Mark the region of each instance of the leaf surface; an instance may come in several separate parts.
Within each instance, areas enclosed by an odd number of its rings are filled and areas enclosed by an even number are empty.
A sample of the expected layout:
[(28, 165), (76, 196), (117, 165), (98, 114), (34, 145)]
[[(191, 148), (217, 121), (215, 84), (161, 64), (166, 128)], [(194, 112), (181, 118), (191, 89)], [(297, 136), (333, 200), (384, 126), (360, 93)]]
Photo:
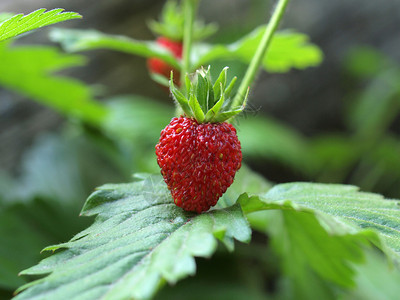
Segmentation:
[(239, 139), (242, 145), (242, 150), (245, 155), (254, 159), (265, 159), (273, 161), (278, 161), (283, 164), (287, 165), (305, 174), (312, 174), (315, 167), (314, 163), (315, 159), (310, 152), (308, 140), (299, 132), (269, 117), (255, 117), (239, 119), (236, 127)]
[[(165, 61), (176, 68), (180, 68), (180, 63), (167, 51), (152, 41), (139, 41), (123, 36), (109, 35), (96, 31), (90, 30), (53, 29), (50, 36), (53, 41), (60, 42), (67, 51), (81, 51), (93, 49), (111, 49), (146, 57), (156, 57)], [(287, 72), (292, 68), (303, 69), (307, 67), (320, 65), (322, 58), (322, 52), (318, 47), (308, 42), (308, 37), (301, 33), (285, 31), (276, 34), (272, 41), (268, 52), (263, 61), (263, 66), (267, 71), (274, 72)], [(226, 45), (222, 44), (194, 44), (191, 58), (194, 66), (194, 70), (207, 65), (212, 61), (218, 59), (238, 59), (245, 63), (249, 63), (255, 52), (255, 50), (261, 39), (265, 27), (259, 27), (246, 36), (234, 43)]]
[(10, 290), (14, 290), (19, 286), (26, 283), (26, 278), (17, 276), (20, 271), (30, 266), (41, 258), (40, 251), (44, 247), (50, 243), (56, 243), (67, 240), (72, 234), (88, 225), (88, 220), (78, 219), (78, 207), (64, 204), (46, 199), (35, 198), (26, 203), (20, 202), (15, 202), (0, 209), (0, 288), (2, 287)]
[[(286, 290), (295, 293), (298, 297), (308, 299), (337, 299), (339, 291), (351, 289), (355, 286), (356, 265), (364, 264), (365, 254), (365, 246), (373, 244), (380, 248), (390, 257), (398, 262), (400, 250), (400, 213), (398, 200), (388, 200), (379, 195), (360, 192), (357, 187), (344, 185), (303, 183), (278, 184), (262, 196), (255, 196), (249, 197), (244, 194), (239, 199), (244, 212), (248, 214), (250, 223), (255, 227), (270, 234), (272, 244), (282, 259), (282, 268), (285, 274), (291, 279)], [(262, 209), (274, 211), (252, 220), (252, 212), (260, 213)], [(315, 289), (309, 289), (309, 282), (315, 282)]]
[(94, 100), (90, 88), (80, 81), (71, 78), (53, 75), (52, 73), (66, 68), (79, 66), (84, 63), (83, 57), (75, 55), (66, 55), (51, 47), (37, 46), (29, 46), (13, 47), (8, 43), (2, 43), (0, 46), (0, 85), (8, 89), (13, 90), (52, 108), (65, 115), (89, 122), (93, 124), (99, 123), (106, 116), (106, 109), (99, 103)]
[(376, 194), (360, 192), (356, 186), (333, 184), (295, 183), (289, 183), (276, 186), (263, 195), (260, 202), (245, 202), (244, 211), (254, 209), (253, 205), (258, 205), (262, 203), (273, 209), (305, 210), (315, 214), (321, 223), (328, 232), (339, 234), (352, 234), (368, 230), (377, 234), (378, 239), (373, 239), (371, 234), (371, 241), (384, 250), (396, 260), (400, 260), (400, 201), (385, 199), (380, 195)]
[(23, 156), (19, 169), (21, 173), (18, 178), (0, 178), (1, 187), (0, 196), (0, 286), (12, 290), (25, 283), (27, 278), (17, 276), (20, 271), (33, 265), (43, 258), (39, 251), (49, 244), (64, 242), (76, 233), (90, 225), (92, 221), (88, 218), (78, 218), (79, 212), (82, 207), (85, 198), (92, 192), (94, 187), (106, 182), (124, 180), (114, 166), (110, 164), (110, 158), (103, 153), (99, 146), (75, 134), (70, 134), (73, 129), (69, 128), (70, 132), (64, 131), (62, 135), (42, 135)]
[(56, 42), (60, 42), (65, 50), (70, 52), (83, 51), (97, 49), (109, 49), (137, 55), (148, 58), (153, 57), (159, 58), (176, 68), (180, 68), (180, 63), (169, 51), (162, 47), (158, 46), (156, 42), (150, 41), (140, 41), (124, 36), (107, 34), (94, 30), (84, 30), (64, 29), (58, 28), (52, 30), (50, 36), (51, 39)]
[(72, 298), (78, 296), (87, 299), (98, 299), (101, 295), (105, 299), (124, 299), (129, 298), (146, 299), (152, 296), (164, 281), (172, 283), (196, 272), (194, 256), (209, 257), (216, 250), (218, 238), (231, 249), (233, 245), (233, 238), (246, 243), (250, 238), (250, 229), (238, 205), (224, 209), (214, 210), (199, 215), (186, 212), (173, 204), (170, 194), (161, 176), (144, 176), (142, 180), (133, 183), (103, 186), (89, 197), (82, 211), (85, 216), (97, 215), (95, 223), (87, 229), (78, 234), (70, 242), (46, 248), (48, 250), (65, 249), (44, 260), (36, 266), (24, 271), (23, 274), (44, 275), (48, 276), (28, 285), (28, 289), (16, 297), (16, 299), (36, 299), (67, 297)]
[[(302, 69), (313, 66), (317, 66), (321, 63), (323, 56), (321, 50), (316, 46), (309, 43), (306, 35), (292, 31), (284, 31), (282, 32), (277, 32), (274, 36), (262, 63), (262, 67), (267, 71), (280, 73), (289, 71), (292, 68)], [(194, 60), (193, 64), (197, 67), (208, 64), (212, 61), (218, 59), (238, 59), (248, 64), (253, 56), (265, 30), (265, 25), (257, 28), (241, 39), (229, 45), (217, 44), (213, 45), (207, 44), (202, 44), (194, 45), (193, 49), (194, 53), (192, 57)]]
[(63, 12), (63, 9), (55, 9), (47, 11), (43, 8), (44, 9), (39, 9), (27, 15), (19, 14), (13, 16), (5, 20), (1, 17), (0, 30), (0, 41), (2, 41), (32, 30), (71, 19), (82, 18), (82, 16), (77, 13), (73, 12)]

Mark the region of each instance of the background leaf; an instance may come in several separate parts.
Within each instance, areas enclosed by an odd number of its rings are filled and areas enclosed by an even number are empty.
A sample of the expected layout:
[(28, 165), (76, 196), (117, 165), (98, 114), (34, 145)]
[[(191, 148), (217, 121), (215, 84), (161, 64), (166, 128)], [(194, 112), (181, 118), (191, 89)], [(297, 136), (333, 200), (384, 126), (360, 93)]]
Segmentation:
[(68, 20), (72, 19), (81, 18), (82, 16), (77, 13), (73, 12), (63, 12), (63, 9), (54, 9), (46, 12), (46, 9), (39, 9), (27, 15), (19, 14), (15, 15), (8, 19), (4, 20), (0, 20), (3, 23), (0, 23), (0, 41), (17, 36), (17, 35), (42, 27)]
[(167, 105), (150, 98), (134, 95), (123, 95), (107, 99), (107, 107), (109, 112), (102, 125), (103, 129), (108, 133), (121, 139), (137, 139), (154, 146), (159, 138), (161, 130), (165, 127), (174, 115), (174, 109), (172, 105)]
[(27, 281), (27, 278), (18, 276), (19, 272), (36, 263), (43, 257), (39, 252), (47, 245), (68, 241), (77, 232), (90, 225), (90, 218), (78, 218), (79, 212), (84, 202), (83, 200), (90, 194), (94, 187), (105, 182), (117, 182), (125, 179), (111, 163), (109, 158), (100, 147), (87, 138), (76, 134), (76, 129), (69, 128), (59, 135), (44, 135), (37, 139), (30, 150), (25, 153), (20, 168), (21, 175), (16, 178), (8, 178), (7, 185), (0, 189), (0, 259), (1, 263), (0, 278), (0, 286), (11, 292)]
[(20, 202), (16, 202), (0, 209), (0, 287), (10, 290), (14, 290), (19, 286), (26, 283), (26, 278), (17, 276), (19, 272), (37, 262), (41, 257), (40, 252), (46, 245), (63, 241), (69, 239), (73, 233), (83, 228), (88, 225), (88, 220), (78, 219), (78, 214), (77, 207), (71, 207), (71, 205), (59, 203), (50, 199), (36, 198), (26, 203)]
[[(250, 229), (238, 205), (222, 210), (215, 210), (199, 215), (188, 213), (173, 204), (170, 194), (161, 176), (150, 176), (140, 181), (128, 184), (110, 185), (103, 186), (88, 199), (81, 214), (88, 216), (97, 215), (95, 223), (90, 227), (74, 237), (70, 242), (46, 248), (52, 250), (62, 248), (66, 249), (44, 260), (38, 265), (22, 272), (29, 275), (49, 274), (45, 278), (28, 285), (28, 289), (16, 297), (16, 299), (31, 299), (32, 297), (44, 295), (51, 298), (80, 296), (89, 299), (97, 299), (100, 295), (110, 299), (135, 298), (147, 298), (154, 294), (164, 280), (173, 283), (182, 278), (195, 272), (195, 264), (193, 256), (210, 257), (217, 247), (216, 237), (231, 249), (233, 245), (233, 238), (245, 242), (250, 240)], [(80, 284), (85, 279), (85, 285)]]
[(154, 146), (158, 141), (162, 129), (166, 126), (173, 116), (173, 106), (166, 105), (149, 98), (133, 95), (126, 95), (107, 99), (107, 108), (109, 112), (101, 125), (100, 130), (115, 144), (119, 151), (118, 154), (114, 155), (116, 163), (129, 175), (135, 170), (139, 170), (152, 173), (159, 172), (159, 166), (157, 165)]
[(356, 275), (354, 278), (357, 286), (342, 297), (347, 300), (355, 299), (371, 300), (382, 299), (395, 299), (398, 297), (400, 289), (398, 284), (400, 281), (400, 272), (386, 261), (386, 259), (377, 251), (365, 251), (366, 257), (366, 262), (363, 264), (359, 264), (354, 267), (356, 271)]
[(158, 46), (156, 42), (150, 41), (139, 41), (128, 37), (106, 34), (93, 30), (85, 30), (63, 29), (57, 28), (59, 29), (53, 29), (50, 34), (50, 39), (56, 42), (60, 42), (65, 50), (70, 52), (83, 51), (97, 49), (110, 49), (136, 55), (142, 56), (147, 58), (152, 57), (157, 57), (168, 63), (175, 68), (179, 68), (180, 64), (172, 54), (164, 48)]
[(366, 139), (372, 140), (377, 137), (384, 135), (388, 128), (398, 115), (400, 108), (399, 96), (400, 94), (400, 87), (398, 83), (400, 79), (400, 68), (395, 69), (396, 68), (387, 68), (384, 72), (378, 73), (365, 89), (358, 95), (356, 95), (354, 103), (352, 105), (348, 119), (348, 124), (351, 130), (363, 138)]
[(284, 164), (288, 165), (305, 174), (313, 172), (315, 166), (310, 151), (307, 139), (295, 130), (280, 123), (272, 118), (262, 117), (252, 117), (238, 120), (238, 124), (236, 126), (239, 139), (241, 143), (244, 156), (250, 158), (255, 159), (260, 158), (272, 160), (276, 160)]
[[(322, 52), (318, 47), (312, 44), (308, 43), (308, 37), (303, 34), (290, 31), (276, 32), (273, 38), (270, 46), (263, 61), (263, 67), (266, 71), (279, 73), (288, 71), (292, 68), (302, 69), (320, 64), (322, 60)], [(194, 45), (192, 58), (196, 67), (209, 64), (211, 61), (219, 59), (238, 59), (246, 63), (250, 62), (261, 39), (266, 26), (260, 26), (236, 42), (228, 45), (216, 44), (215, 45), (203, 44)]]
[(245, 299), (250, 300), (259, 300), (276, 299), (274, 292), (274, 288), (271, 282), (276, 275), (277, 270), (274, 266), (276, 262), (276, 256), (268, 250), (266, 239), (259, 241), (254, 240), (249, 244), (237, 244), (234, 252), (228, 252), (224, 249), (220, 247), (211, 259), (196, 259), (197, 267), (196, 276), (187, 278), (177, 283), (176, 285), (163, 287), (154, 299), (195, 300), (241, 300)]
[[(80, 51), (94, 49), (111, 49), (146, 57), (157, 57), (165, 61), (174, 67), (179, 68), (179, 63), (169, 52), (162, 48), (157, 46), (155, 42), (149, 41), (137, 41), (127, 37), (109, 35), (96, 31), (90, 30), (53, 29), (50, 36), (53, 41), (60, 42), (67, 51)], [(303, 69), (307, 67), (319, 65), (322, 60), (322, 52), (318, 47), (312, 44), (308, 43), (308, 37), (303, 34), (292, 32), (281, 32), (275, 34), (267, 54), (263, 62), (263, 66), (267, 71), (274, 72), (286, 72), (291, 68)], [(249, 63), (254, 53), (265, 27), (259, 27), (249, 34), (237, 42), (228, 45), (218, 44), (213, 45), (209, 44), (194, 44), (191, 58), (195, 69), (207, 65), (212, 61), (218, 59), (238, 59), (246, 63)]]
[(91, 90), (83, 83), (75, 79), (53, 75), (52, 73), (68, 67), (73, 67), (82, 65), (84, 61), (83, 57), (75, 55), (66, 55), (51, 47), (37, 46), (28, 46), (12, 47), (7, 43), (1, 43), (0, 48), (0, 85), (15, 91), (33, 99), (54, 109), (62, 114), (73, 117), (95, 124), (99, 123), (106, 116), (106, 111), (104, 107), (93, 99)]

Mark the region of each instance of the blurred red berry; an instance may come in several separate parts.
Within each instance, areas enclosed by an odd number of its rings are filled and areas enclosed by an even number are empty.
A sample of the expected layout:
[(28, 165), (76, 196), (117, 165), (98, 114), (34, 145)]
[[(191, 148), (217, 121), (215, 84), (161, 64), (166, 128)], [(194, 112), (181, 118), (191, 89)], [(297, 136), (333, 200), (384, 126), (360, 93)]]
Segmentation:
[[(161, 75), (165, 77), (169, 80), (171, 71), (172, 70), (174, 74), (174, 83), (179, 86), (180, 84), (179, 80), (180, 76), (180, 72), (167, 63), (162, 60), (158, 58), (150, 58), (147, 62), (148, 68), (150, 72), (155, 73)], [(158, 45), (168, 50), (179, 60), (182, 58), (182, 51), (183, 47), (182, 42), (178, 41), (173, 41), (165, 37), (159, 37), (156, 41)]]

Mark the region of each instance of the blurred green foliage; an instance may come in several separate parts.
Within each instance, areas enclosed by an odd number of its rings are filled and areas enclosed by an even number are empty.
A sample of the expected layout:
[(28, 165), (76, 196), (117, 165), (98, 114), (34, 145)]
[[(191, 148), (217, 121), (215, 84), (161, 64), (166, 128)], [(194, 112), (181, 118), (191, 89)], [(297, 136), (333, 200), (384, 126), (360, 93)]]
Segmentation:
[(383, 54), (369, 47), (358, 47), (351, 49), (344, 63), (344, 76), (351, 83), (348, 87), (348, 95), (343, 101), (345, 113), (344, 118), (347, 131), (343, 133), (336, 133), (330, 137), (319, 137), (314, 140), (313, 147), (316, 151), (316, 159), (321, 161), (316, 180), (322, 180), (326, 182), (344, 182), (357, 185), (366, 190), (379, 192), (392, 197), (400, 197), (400, 193), (398, 188), (400, 159), (397, 153), (399, 139), (399, 134), (394, 125), (399, 116), (400, 83), (400, 65)]
[[(161, 130), (173, 115), (173, 107), (164, 105), (156, 100), (134, 95), (119, 96), (99, 102), (94, 99), (91, 89), (82, 82), (54, 74), (66, 68), (85, 65), (83, 56), (63, 53), (53, 47), (14, 46), (12, 42), (0, 42), (0, 86), (15, 91), (56, 110), (70, 120), (59, 133), (41, 136), (26, 154), (21, 164), (21, 176), (12, 179), (8, 174), (0, 174), (0, 296), (10, 297), (12, 290), (33, 278), (17, 277), (18, 272), (37, 263), (43, 256), (38, 253), (45, 246), (64, 242), (88, 225), (91, 220), (77, 217), (85, 199), (95, 187), (107, 182), (115, 183), (129, 181), (133, 172), (158, 172), (153, 149)], [(251, 245), (240, 245), (232, 255), (220, 248), (211, 260), (199, 259), (198, 276), (184, 280), (173, 287), (165, 286), (158, 299), (187, 299), (188, 295), (194, 299), (263, 299), (273, 298), (293, 299), (299, 295), (308, 299), (327, 299), (340, 297), (346, 299), (394, 299), (398, 295), (400, 274), (375, 247), (367, 246), (361, 234), (332, 232), (316, 206), (316, 212), (301, 211), (294, 205), (278, 212), (265, 211), (248, 214), (251, 225), (261, 233), (256, 232)], [(344, 64), (344, 77), (350, 82), (348, 96), (344, 99), (346, 131), (309, 137), (269, 116), (245, 117), (237, 119), (237, 126), (245, 160), (267, 163), (272, 161), (311, 181), (349, 183), (360, 186), (363, 190), (380, 192), (393, 197), (400, 197), (398, 187), (400, 179), (400, 141), (395, 126), (399, 114), (400, 66), (376, 50), (366, 47), (352, 49)], [(147, 57), (154, 56), (162, 58), (179, 68), (179, 63), (173, 56), (150, 41), (145, 42), (123, 37), (110, 36), (96, 31), (58, 30), (52, 31), (52, 39), (61, 41), (66, 49), (72, 51), (107, 48)], [(263, 65), (267, 71), (286, 72), (293, 67), (301, 69), (319, 64), (323, 56), (319, 48), (309, 43), (306, 35), (292, 31), (278, 34)], [(198, 44), (197, 64), (213, 62), (213, 66), (229, 64), (231, 70), (243, 71), (259, 38), (260, 28), (240, 40), (229, 44)], [(240, 193), (258, 194), (267, 192), (272, 184), (250, 171), (244, 166), (235, 183), (220, 202), (218, 208), (231, 205)], [(368, 215), (358, 227), (371, 227)], [(1, 14), (0, 22), (12, 16)], [(333, 209), (327, 212), (334, 215), (341, 209)], [(395, 217), (391, 226), (397, 230)], [(326, 191), (318, 199), (328, 196)], [(339, 195), (335, 189), (333, 197)]]

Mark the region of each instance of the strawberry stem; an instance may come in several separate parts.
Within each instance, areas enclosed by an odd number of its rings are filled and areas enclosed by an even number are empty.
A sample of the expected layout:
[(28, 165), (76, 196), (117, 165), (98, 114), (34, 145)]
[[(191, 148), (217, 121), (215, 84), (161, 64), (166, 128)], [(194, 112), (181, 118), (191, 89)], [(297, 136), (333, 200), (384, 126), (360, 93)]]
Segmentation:
[(284, 12), (288, 4), (289, 0), (279, 0), (279, 1), (269, 22), (260, 43), (257, 48), (256, 52), (251, 61), (243, 78), (233, 101), (232, 100), (231, 108), (237, 108), (243, 105), (246, 97), (245, 96), (258, 71), (270, 43), (272, 39), (273, 35), (277, 28), (282, 18)]
[[(183, 44), (182, 60), (180, 77), (180, 81), (182, 85), (181, 89), (185, 89), (184, 83), (186, 79), (186, 74), (190, 73), (191, 67), (191, 62), (190, 57), (191, 53), (191, 49), (193, 38), (193, 26), (195, 21), (195, 17), (198, 4), (198, 0), (184, 0), (183, 5), (184, 21)], [(178, 105), (176, 107), (175, 115), (179, 116), (183, 114), (182, 108)], [(186, 91), (187, 94), (190, 91)]]
[(191, 68), (191, 58), (190, 60), (192, 42), (193, 40), (193, 26), (195, 19), (196, 12), (198, 4), (198, 0), (184, 0), (184, 28), (183, 45), (182, 66), (180, 82), (185, 82), (185, 78), (186, 74), (190, 72)]

